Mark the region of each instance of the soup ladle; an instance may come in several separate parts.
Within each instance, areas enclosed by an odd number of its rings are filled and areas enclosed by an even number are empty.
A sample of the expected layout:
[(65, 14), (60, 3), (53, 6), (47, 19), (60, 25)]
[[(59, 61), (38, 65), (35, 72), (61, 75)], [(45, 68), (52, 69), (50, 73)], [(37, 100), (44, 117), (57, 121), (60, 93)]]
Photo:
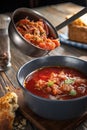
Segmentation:
[(43, 15), (36, 11), (32, 9), (26, 8), (19, 8), (14, 11), (12, 15), (8, 30), (10, 39), (11, 39), (18, 49), (24, 53), (25, 54), (32, 57), (39, 57), (47, 54), (51, 51), (46, 50), (36, 46), (32, 43), (26, 40), (25, 39), (24, 37), (20, 35), (21, 34), (17, 31), (16, 27), (16, 23), (21, 19), (25, 19), (24, 18), (28, 17), (30, 21), (31, 20), (38, 21), (39, 19), (43, 19), (45, 23), (48, 27), (49, 31), (49, 35), (51, 38), (51, 36), (55, 39), (59, 38), (57, 31), (59, 30), (70, 23), (71, 22), (83, 15), (87, 12), (87, 7), (83, 8), (82, 10), (75, 14), (71, 17), (55, 27), (51, 24), (52, 23), (48, 21)]

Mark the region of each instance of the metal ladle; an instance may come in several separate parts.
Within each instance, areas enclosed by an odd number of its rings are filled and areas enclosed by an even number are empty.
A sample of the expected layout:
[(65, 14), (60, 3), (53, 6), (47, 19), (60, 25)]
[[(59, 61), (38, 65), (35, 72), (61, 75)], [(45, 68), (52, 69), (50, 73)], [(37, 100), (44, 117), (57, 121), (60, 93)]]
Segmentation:
[(51, 36), (55, 39), (59, 38), (57, 31), (59, 30), (70, 23), (71, 22), (83, 15), (87, 12), (87, 7), (86, 7), (71, 17), (55, 27), (42, 15), (38, 12), (32, 9), (26, 8), (19, 8), (14, 11), (12, 15), (10, 25), (9, 23), (9, 28), (8, 30), (10, 39), (11, 39), (18, 49), (22, 51), (25, 54), (32, 57), (37, 57), (45, 55), (48, 53), (49, 53), (49, 51), (45, 49), (43, 49), (34, 45), (34, 44), (25, 40), (18, 32), (16, 28), (16, 22), (20, 20), (21, 19), (25, 19), (23, 18), (27, 17), (31, 20), (38, 21), (39, 19), (43, 19), (43, 20), (47, 25), (49, 29), (49, 36)]

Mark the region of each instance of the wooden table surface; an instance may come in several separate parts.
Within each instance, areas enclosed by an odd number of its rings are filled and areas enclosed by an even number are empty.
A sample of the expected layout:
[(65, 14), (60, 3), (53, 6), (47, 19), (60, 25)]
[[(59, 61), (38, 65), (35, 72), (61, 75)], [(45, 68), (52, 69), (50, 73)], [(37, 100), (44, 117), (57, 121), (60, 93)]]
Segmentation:
[[(34, 58), (27, 56), (18, 50), (11, 41), (10, 45), (11, 49), (11, 63), (12, 65), (9, 70), (0, 73), (0, 83), (2, 87), (7, 86), (12, 86), (17, 87), (19, 86), (17, 81), (16, 76), (18, 70), (23, 64), (32, 59), (34, 59)], [(53, 25), (55, 27), (59, 24), (64, 21), (66, 16), (73, 13), (77, 12), (83, 8), (83, 7), (70, 3), (65, 3), (61, 4), (53, 5), (43, 7), (35, 8), (33, 8), (39, 12), (44, 15), (44, 17), (48, 19)], [(63, 55), (74, 56), (78, 58), (80, 58), (84, 60), (87, 60), (87, 50), (82, 49), (66, 45), (67, 44), (60, 44), (62, 45), (58, 48), (57, 48), (49, 53), (48, 55)], [(86, 119), (85, 120), (82, 124), (81, 122), (81, 126), (79, 125), (77, 129), (82, 130), (82, 126), (84, 130), (86, 126), (87, 128)], [(67, 26), (58, 31), (58, 35), (60, 33), (65, 33), (63, 34), (67, 33)], [(49, 125), (48, 129), (43, 129), (46, 130), (50, 129), (50, 126)], [(56, 130), (59, 130), (57, 127)], [(1, 92), (1, 96), (3, 95)], [(4, 91), (3, 92), (4, 94)]]

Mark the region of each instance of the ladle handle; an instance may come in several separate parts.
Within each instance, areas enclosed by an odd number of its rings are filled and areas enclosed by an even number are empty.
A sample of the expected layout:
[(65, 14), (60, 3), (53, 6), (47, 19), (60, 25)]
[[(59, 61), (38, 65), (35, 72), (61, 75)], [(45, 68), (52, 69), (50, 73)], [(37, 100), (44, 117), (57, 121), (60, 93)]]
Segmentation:
[(87, 7), (86, 7), (71, 17), (60, 24), (55, 27), (57, 31), (59, 30), (70, 23), (71, 22), (75, 20), (86, 13), (87, 13)]

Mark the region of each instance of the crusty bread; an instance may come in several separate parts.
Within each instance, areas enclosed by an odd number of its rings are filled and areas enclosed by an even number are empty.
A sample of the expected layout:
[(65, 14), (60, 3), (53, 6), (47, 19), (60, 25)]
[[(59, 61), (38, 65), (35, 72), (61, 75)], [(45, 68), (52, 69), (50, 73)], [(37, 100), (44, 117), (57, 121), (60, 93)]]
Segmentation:
[(13, 123), (15, 116), (15, 111), (16, 111), (18, 107), (18, 103), (16, 102), (18, 102), (18, 98), (16, 94), (17, 93), (12, 92), (8, 92), (6, 95), (0, 98), (0, 130), (12, 130), (13, 128)]
[[(84, 15), (74, 21), (68, 25), (68, 36), (70, 40), (79, 42), (83, 43), (87, 43), (87, 14), (85, 15)], [(66, 17), (68, 18), (71, 16)]]

